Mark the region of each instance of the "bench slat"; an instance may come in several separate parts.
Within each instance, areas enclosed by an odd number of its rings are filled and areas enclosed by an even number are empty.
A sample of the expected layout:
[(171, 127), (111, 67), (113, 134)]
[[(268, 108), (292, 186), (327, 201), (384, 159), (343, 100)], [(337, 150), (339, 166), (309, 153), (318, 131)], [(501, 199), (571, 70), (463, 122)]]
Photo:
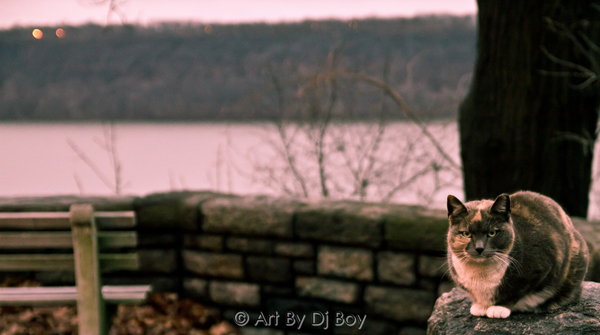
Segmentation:
[[(69, 220), (69, 212), (0, 212), (0, 230), (70, 230), (71, 226)], [(95, 212), (94, 215), (96, 223), (100, 230), (105, 229), (119, 229), (132, 228), (136, 226), (135, 216), (135, 212), (131, 211), (124, 211), (120, 212)]]
[[(0, 232), (0, 249), (29, 249), (52, 248), (73, 248), (71, 232)], [(98, 232), (98, 242), (100, 248), (112, 248), (133, 247), (137, 247), (137, 236), (135, 232)]]
[[(9, 288), (0, 288), (0, 306), (21, 306), (44, 305), (73, 304), (77, 301), (77, 287), (13, 287)], [(151, 285), (142, 285), (120, 286), (107, 285), (102, 287), (102, 295), (104, 299), (112, 303), (129, 303), (133, 304), (145, 302), (148, 294), (152, 289)]]
[(62, 271), (64, 270), (73, 271), (74, 267), (74, 259), (73, 254), (36, 254), (26, 255), (20, 254), (18, 255), (0, 255), (0, 269), (7, 271), (35, 271), (33, 270), (42, 271)]
[[(74, 271), (74, 258), (73, 254), (20, 254), (16, 255), (0, 255), (0, 269), (7, 271), (52, 271), (56, 270), (61, 271), (65, 270), (70, 271)], [(101, 271), (106, 272), (124, 270), (137, 270), (139, 267), (139, 262), (138, 255), (134, 253), (112, 253), (108, 254), (99, 254)]]

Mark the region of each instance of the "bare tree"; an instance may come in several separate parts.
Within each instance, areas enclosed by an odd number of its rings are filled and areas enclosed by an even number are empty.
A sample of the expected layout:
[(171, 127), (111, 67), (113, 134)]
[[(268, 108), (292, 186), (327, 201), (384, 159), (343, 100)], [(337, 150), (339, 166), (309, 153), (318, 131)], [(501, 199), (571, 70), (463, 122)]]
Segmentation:
[(81, 4), (85, 5), (96, 6), (101, 6), (108, 5), (107, 15), (106, 20), (106, 24), (110, 23), (110, 19), (113, 14), (117, 16), (122, 24), (126, 24), (127, 23), (125, 11), (124, 12), (123, 7), (128, 0), (78, 0)]
[[(414, 187), (415, 196), (427, 202), (436, 192), (460, 179), (460, 165), (454, 161), (427, 126), (393, 88), (388, 84), (390, 59), (385, 62), (382, 80), (366, 75), (342, 70), (339, 64), (341, 59), (340, 48), (336, 47), (330, 53), (325, 64), (313, 75), (291, 82), (285, 82), (283, 78), (291, 78), (290, 73), (280, 73), (269, 66), (267, 73), (274, 95), (274, 104), (264, 103), (264, 108), (274, 107), (279, 117), (272, 122), (270, 131), (263, 135), (263, 141), (272, 152), (251, 152), (247, 157), (253, 168), (252, 174), (245, 174), (258, 183), (279, 193), (304, 197), (329, 197), (388, 202), (396, 198), (401, 191)], [(353, 85), (366, 85), (375, 88), (383, 93), (381, 101), (372, 107), (372, 114), (377, 116), (374, 122), (348, 122), (344, 118), (344, 106), (349, 104), (343, 100), (342, 90)], [(391, 118), (398, 117), (387, 105), (386, 100), (391, 100), (412, 124), (390, 122)], [(433, 181), (427, 187), (423, 186), (425, 178)], [(300, 87), (291, 95), (289, 86)]]
[[(122, 173), (122, 166), (117, 151), (117, 138), (114, 123), (104, 127), (102, 139), (96, 137), (92, 140), (106, 153), (112, 172), (112, 178), (105, 174), (96, 162), (70, 138), (67, 138), (67, 143), (82, 161), (86, 164), (105, 186), (107, 186), (113, 193), (117, 195), (121, 194), (123, 190), (129, 183), (127, 182), (123, 182)], [(81, 194), (83, 191), (82, 182), (76, 174), (75, 179)]]

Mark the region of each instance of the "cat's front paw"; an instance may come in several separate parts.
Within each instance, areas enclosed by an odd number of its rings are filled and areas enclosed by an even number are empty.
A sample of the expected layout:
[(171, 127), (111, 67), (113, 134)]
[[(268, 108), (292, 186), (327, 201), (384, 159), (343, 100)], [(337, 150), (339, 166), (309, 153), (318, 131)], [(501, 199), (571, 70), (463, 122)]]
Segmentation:
[(511, 310), (505, 307), (501, 306), (491, 306), (487, 308), (487, 310), (486, 315), (490, 318), (506, 318), (510, 315), (511, 311)]
[(470, 309), (470, 313), (475, 316), (485, 316), (487, 312), (487, 308), (477, 303), (473, 303)]

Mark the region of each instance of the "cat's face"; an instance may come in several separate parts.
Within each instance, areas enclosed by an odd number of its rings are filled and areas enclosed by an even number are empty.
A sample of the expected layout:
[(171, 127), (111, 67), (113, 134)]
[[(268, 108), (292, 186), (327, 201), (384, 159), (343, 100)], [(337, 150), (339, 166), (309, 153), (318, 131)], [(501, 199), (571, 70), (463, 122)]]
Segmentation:
[(448, 235), (448, 247), (457, 258), (462, 261), (479, 263), (488, 262), (500, 262), (506, 259), (513, 246), (515, 236), (510, 215), (510, 199), (508, 195), (502, 194), (494, 201), (486, 200), (469, 202), (465, 205), (452, 195), (448, 195), (448, 212), (450, 224)]

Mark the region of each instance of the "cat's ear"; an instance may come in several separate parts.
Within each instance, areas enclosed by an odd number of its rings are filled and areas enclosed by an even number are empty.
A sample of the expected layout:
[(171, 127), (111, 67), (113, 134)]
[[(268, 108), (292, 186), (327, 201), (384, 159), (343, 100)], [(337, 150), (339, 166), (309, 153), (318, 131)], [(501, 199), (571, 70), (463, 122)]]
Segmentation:
[(511, 212), (510, 207), (510, 198), (508, 194), (505, 193), (498, 196), (495, 201), (491, 208), (490, 212), (493, 214), (499, 214), (504, 216), (508, 216)]
[(459, 214), (464, 212), (466, 214), (467, 210), (463, 203), (453, 195), (448, 195), (447, 200), (447, 202), (448, 216), (455, 215), (455, 216)]

